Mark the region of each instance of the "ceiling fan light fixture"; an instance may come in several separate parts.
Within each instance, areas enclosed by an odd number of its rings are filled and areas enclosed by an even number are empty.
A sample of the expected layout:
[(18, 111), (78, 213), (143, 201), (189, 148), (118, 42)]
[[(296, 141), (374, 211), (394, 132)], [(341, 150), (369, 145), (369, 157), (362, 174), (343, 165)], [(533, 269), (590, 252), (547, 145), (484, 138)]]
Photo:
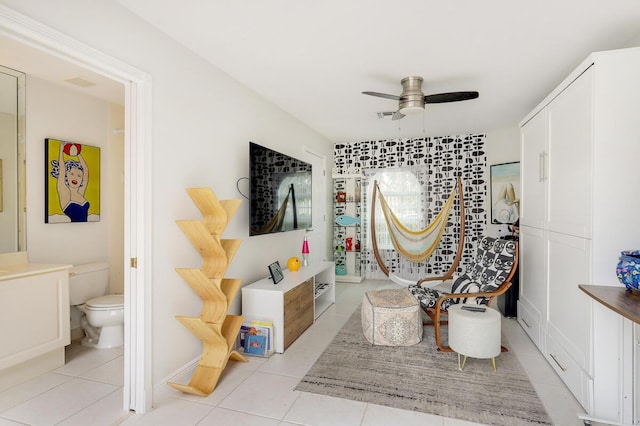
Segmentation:
[[(406, 115), (416, 115), (420, 112), (424, 112), (426, 104), (433, 104), (463, 101), (478, 98), (478, 92), (463, 91), (433, 94), (425, 96), (421, 87), (423, 82), (423, 78), (418, 76), (410, 76), (402, 79), (401, 84), (403, 89), (400, 95), (393, 95), (384, 93), (367, 91), (361, 92), (364, 94), (398, 101), (398, 110), (392, 114), (392, 120), (397, 120), (402, 118)], [(378, 113), (378, 118), (384, 118), (388, 115)]]
[(404, 115), (415, 114), (424, 110), (424, 95), (421, 89), (423, 81), (421, 77), (413, 76), (404, 78), (401, 82), (403, 89), (399, 102), (399, 112)]
[(423, 112), (424, 108), (423, 106), (406, 106), (399, 109), (399, 112), (404, 115), (408, 115), (415, 114)]

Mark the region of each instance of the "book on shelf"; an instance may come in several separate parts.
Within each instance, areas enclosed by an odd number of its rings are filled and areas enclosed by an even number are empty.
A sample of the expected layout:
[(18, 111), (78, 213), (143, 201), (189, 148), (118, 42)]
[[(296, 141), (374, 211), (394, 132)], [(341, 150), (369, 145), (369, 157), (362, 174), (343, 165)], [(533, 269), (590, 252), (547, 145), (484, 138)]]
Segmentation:
[(261, 334), (267, 336), (267, 351), (272, 351), (274, 346), (274, 332), (273, 323), (269, 321), (257, 320), (252, 320), (251, 325)]
[[(255, 320), (250, 322), (246, 322), (241, 325), (238, 335), (236, 346), (244, 349), (245, 353), (256, 355), (255, 351), (251, 352), (247, 352), (247, 339), (251, 336), (260, 336), (264, 337), (265, 347), (265, 354), (259, 354), (264, 357), (266, 353), (273, 351), (274, 343), (273, 344), (274, 332), (272, 322), (266, 321)], [(255, 339), (251, 338), (254, 344), (255, 344)]]
[(267, 336), (260, 334), (245, 334), (245, 340), (244, 353), (247, 354), (261, 356), (266, 356), (268, 352), (267, 349)]
[(328, 283), (319, 282), (315, 284), (315, 296), (317, 296), (324, 292), (326, 290), (332, 285), (329, 283)]
[(249, 324), (242, 324), (239, 331), (238, 336), (236, 343), (236, 347), (240, 348), (244, 348), (245, 342), (245, 337), (247, 333), (251, 327)]

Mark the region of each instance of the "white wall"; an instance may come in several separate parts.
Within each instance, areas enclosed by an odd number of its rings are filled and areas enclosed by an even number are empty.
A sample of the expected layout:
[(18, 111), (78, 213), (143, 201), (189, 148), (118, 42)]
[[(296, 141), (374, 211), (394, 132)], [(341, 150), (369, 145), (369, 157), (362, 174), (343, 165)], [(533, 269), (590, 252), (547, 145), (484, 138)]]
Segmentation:
[[(186, 187), (211, 187), (220, 199), (240, 198), (236, 188), (237, 179), (248, 176), (248, 142), (253, 141), (301, 159), (304, 145), (331, 158), (332, 146), (329, 141), (162, 34), (114, 2), (88, 2), (80, 0), (61, 0), (54, 2), (46, 0), (2, 0), (4, 4), (38, 21), (149, 73), (152, 78), (153, 117), (151, 151), (146, 153), (152, 157), (152, 206), (148, 219), (152, 225), (152, 233), (149, 237), (153, 253), (150, 265), (153, 278), (152, 308), (153, 382), (159, 385), (171, 373), (191, 361), (200, 353), (201, 345), (174, 317), (178, 315), (198, 316), (201, 306), (200, 300), (179, 277), (175, 271), (175, 267), (199, 267), (202, 260), (175, 224), (176, 219), (196, 219), (202, 217), (185, 192)], [(241, 238), (243, 242), (226, 275), (241, 279), (244, 285), (267, 275), (267, 264), (277, 259), (284, 263), (291, 255), (299, 255), (303, 231), (248, 238), (248, 203), (244, 202), (224, 234), (224, 238)], [(232, 312), (239, 312), (239, 297), (231, 308)], [(325, 205), (327, 217), (331, 213)]]
[[(27, 164), (26, 168), (27, 182), (27, 250), (31, 262), (78, 264), (108, 260), (107, 244), (109, 216), (104, 208), (107, 164), (107, 103), (98, 99), (75, 92), (32, 76), (26, 76), (26, 152)], [(52, 138), (100, 147), (101, 151), (101, 217), (99, 222), (45, 224), (44, 219), (44, 181), (44, 138)]]
[(640, 34), (627, 41), (623, 47), (639, 47), (640, 45)]
[[(519, 127), (516, 122), (513, 127), (498, 129), (487, 132), (487, 137), (485, 146), (487, 158), (487, 163), (486, 178), (490, 180), (490, 166), (496, 164), (515, 162), (520, 162), (520, 132)], [(493, 236), (497, 236), (498, 229), (499, 225), (491, 224), (491, 202), (490, 198), (491, 188), (488, 180), (487, 187), (487, 197), (485, 201), (485, 206), (487, 213), (487, 235)]]

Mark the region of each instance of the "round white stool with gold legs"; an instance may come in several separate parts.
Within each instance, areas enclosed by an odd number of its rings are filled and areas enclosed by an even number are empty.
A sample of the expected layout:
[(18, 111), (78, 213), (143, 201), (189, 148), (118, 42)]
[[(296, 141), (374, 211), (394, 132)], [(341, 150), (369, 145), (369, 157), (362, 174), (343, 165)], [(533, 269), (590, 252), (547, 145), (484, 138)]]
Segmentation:
[[(458, 366), (461, 371), (464, 367), (467, 357), (486, 359), (491, 358), (494, 372), (496, 370), (495, 357), (501, 353), (501, 316), (499, 312), (489, 307), (473, 304), (457, 304), (449, 307), (448, 312), (448, 339), (449, 345), (458, 355)], [(461, 354), (465, 358), (460, 362)]]

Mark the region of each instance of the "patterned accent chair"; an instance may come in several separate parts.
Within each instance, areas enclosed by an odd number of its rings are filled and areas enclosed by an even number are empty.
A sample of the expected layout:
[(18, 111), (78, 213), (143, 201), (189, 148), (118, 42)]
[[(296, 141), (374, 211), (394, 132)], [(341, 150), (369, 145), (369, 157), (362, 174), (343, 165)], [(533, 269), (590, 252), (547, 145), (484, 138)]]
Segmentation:
[(511, 285), (511, 280), (516, 270), (518, 261), (518, 245), (516, 241), (484, 236), (478, 243), (473, 261), (466, 267), (461, 275), (454, 275), (453, 282), (443, 281), (443, 277), (430, 277), (419, 280), (416, 284), (409, 285), (408, 289), (419, 302), (422, 308), (430, 318), (432, 322), (426, 322), (425, 325), (434, 325), (435, 331), (436, 344), (441, 351), (448, 352), (453, 351), (448, 346), (444, 346), (441, 341), (441, 327), (449, 322), (441, 320), (451, 305), (461, 303), (470, 303), (489, 306), (496, 297), (505, 293)]

